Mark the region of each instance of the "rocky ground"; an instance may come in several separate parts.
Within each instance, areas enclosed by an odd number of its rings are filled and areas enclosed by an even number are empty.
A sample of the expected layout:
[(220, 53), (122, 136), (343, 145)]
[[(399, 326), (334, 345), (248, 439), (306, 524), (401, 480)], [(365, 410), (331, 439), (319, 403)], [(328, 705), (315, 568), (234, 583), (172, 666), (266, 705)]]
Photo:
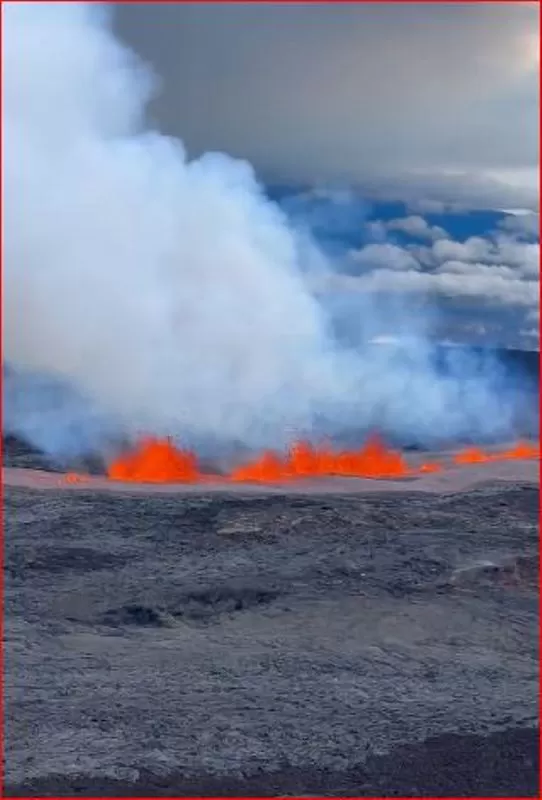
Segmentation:
[(350, 494), (197, 494), (132, 495), (87, 489), (72, 491), (5, 486), (5, 610), (6, 796), (348, 795), (353, 796), (533, 796), (538, 793), (537, 486), (536, 480), (478, 485), (467, 491), (425, 494), (406, 484), (402, 491)]

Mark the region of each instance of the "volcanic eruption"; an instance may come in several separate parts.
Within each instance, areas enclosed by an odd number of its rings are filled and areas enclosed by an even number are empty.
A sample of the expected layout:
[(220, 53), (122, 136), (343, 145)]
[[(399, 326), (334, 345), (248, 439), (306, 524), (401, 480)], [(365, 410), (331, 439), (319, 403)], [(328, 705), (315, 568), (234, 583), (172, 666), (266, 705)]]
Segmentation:
[[(315, 448), (306, 442), (296, 443), (283, 454), (267, 451), (250, 461), (233, 469), (226, 475), (217, 475), (200, 471), (195, 453), (177, 448), (171, 440), (144, 439), (139, 445), (110, 463), (108, 469), (108, 477), (114, 481), (144, 483), (192, 483), (210, 481), (222, 481), (256, 483), (274, 483), (306, 478), (338, 476), (349, 477), (397, 479), (441, 471), (444, 464), (434, 460), (422, 463), (416, 466), (410, 466), (402, 454), (387, 447), (380, 437), (373, 435), (359, 450), (341, 451), (328, 447)], [(467, 448), (453, 455), (450, 463), (457, 465), (465, 465), (517, 459), (540, 459), (540, 449), (526, 442), (520, 442), (513, 447), (488, 453), (478, 448)]]
[[(516, 439), (517, 397), (514, 386), (504, 386), (500, 366), (490, 354), (481, 361), (455, 352), (442, 372), (432, 360), (430, 317), (397, 301), (396, 312), (411, 335), (399, 351), (341, 345), (330, 324), (326, 304), (338, 266), (328, 261), (266, 196), (249, 164), (215, 153), (192, 159), (181, 143), (155, 130), (145, 118), (147, 102), (157, 88), (153, 73), (112, 36), (108, 10), (87, 4), (19, 4), (4, 6), (4, 152), (9, 155), (4, 164), (4, 358), (13, 371), (5, 387), (5, 427), (62, 462), (91, 453), (103, 456), (111, 479), (135, 481), (202, 481), (201, 454), (215, 458), (238, 447), (251, 456), (229, 460), (228, 481), (288, 480), (307, 475), (404, 476), (411, 470), (395, 444)], [(380, 305), (359, 295), (360, 325), (374, 331)], [(357, 430), (357, 444), (346, 449), (338, 444), (344, 430)], [(380, 431), (390, 446), (373, 437), (363, 443), (369, 431)], [(427, 463), (427, 473), (440, 466)]]

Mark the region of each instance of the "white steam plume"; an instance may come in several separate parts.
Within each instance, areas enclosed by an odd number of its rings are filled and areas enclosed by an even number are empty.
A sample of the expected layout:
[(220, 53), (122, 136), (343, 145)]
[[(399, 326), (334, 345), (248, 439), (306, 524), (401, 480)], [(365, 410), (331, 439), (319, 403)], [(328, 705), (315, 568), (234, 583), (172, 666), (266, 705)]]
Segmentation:
[[(328, 333), (322, 309), (305, 284), (296, 238), (278, 208), (266, 200), (249, 165), (215, 153), (188, 163), (181, 143), (146, 128), (143, 111), (153, 85), (152, 75), (111, 35), (106, 10), (83, 4), (3, 4), (4, 258), (4, 359), (15, 369), (68, 382), (91, 406), (92, 431), (96, 431), (96, 410), (130, 436), (141, 430), (179, 435), (186, 439), (237, 440), (249, 445), (280, 444), (292, 430), (309, 430), (317, 417), (336, 423), (367, 425), (382, 421), (398, 430), (420, 431), (445, 427), (450, 434), (463, 425), (488, 427), (488, 406), (493, 414), (492, 426), (508, 425), (508, 416), (494, 404), (485, 381), (471, 382), (468, 394), (458, 381), (437, 379), (422, 348), (416, 348), (414, 366), (391, 365), (380, 357), (359, 359), (338, 350)], [(27, 381), (25, 408), (9, 406), (17, 429), (25, 430), (25, 409), (33, 422), (27, 428), (37, 440), (44, 380)], [(50, 451), (62, 450), (62, 430), (57, 424), (58, 435), (45, 437)]]

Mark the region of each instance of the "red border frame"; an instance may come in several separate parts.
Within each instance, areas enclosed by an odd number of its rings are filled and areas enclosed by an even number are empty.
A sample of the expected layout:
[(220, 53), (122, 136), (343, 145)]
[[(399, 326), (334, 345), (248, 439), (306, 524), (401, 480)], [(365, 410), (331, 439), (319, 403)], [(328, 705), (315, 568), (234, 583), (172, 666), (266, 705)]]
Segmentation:
[[(192, 2), (207, 4), (213, 2), (223, 4), (276, 4), (287, 5), (310, 4), (314, 5), (335, 4), (348, 5), (361, 3), (398, 4), (413, 2), (413, 0), (160, 0), (160, 3), (177, 4)], [(3, 540), (3, 480), (0, 484), (1, 511), (0, 556), (0, 642), (0, 674), (2, 678), (2, 691), (0, 691), (0, 718), (4, 723), (4, 696), (3, 691), (4, 657), (3, 647), (4, 637), (4, 580), (3, 571), (4, 563)], [(517, 0), (416, 0), (417, 3), (434, 4), (445, 2), (449, 4), (470, 4), (515, 3)], [(0, 797), (4, 797), (4, 724), (0, 732)], [(542, 595), (539, 591), (539, 662), (542, 662)], [(0, 277), (2, 274), (3, 244), (3, 212), (0, 224)], [(170, 797), (170, 800), (224, 800), (224, 797), (185, 797), (179, 798)], [(2, 126), (0, 117), (0, 145), (1, 163), (3, 163), (3, 145)], [(152, 2), (152, 0), (117, 0), (123, 3), (134, 3), (139, 4)], [(539, 548), (542, 543), (540, 532), (542, 521), (542, 508), (539, 507)], [(542, 192), (542, 174), (539, 157), (539, 197)], [(3, 431), (3, 404), (0, 397), (0, 426)], [(542, 581), (542, 557), (539, 556), (539, 586)], [(542, 716), (542, 692), (539, 692), (539, 720)], [(116, 800), (116, 798), (93, 797), (86, 800)], [(539, 416), (542, 416), (542, 394), (539, 393)], [(269, 800), (269, 798), (245, 797), (242, 800)], [(3, 364), (2, 334), (0, 328), (0, 350)], [(2, 15), (0, 12), (0, 39), (3, 35), (2, 22)], [(542, 127), (542, 114), (539, 110), (539, 134)], [(140, 797), (136, 800), (159, 800), (153, 797)], [(539, 737), (539, 752), (542, 757), (542, 738)], [(387, 798), (370, 798), (364, 797), (363, 800), (387, 800)], [(65, 796), (62, 800), (79, 800), (80, 796), (71, 798)], [(75, 0), (54, 0), (54, 2), (70, 3)], [(539, 85), (539, 108), (542, 100), (542, 92)], [(490, 800), (490, 798), (477, 797), (468, 800)], [(542, 56), (542, 41), (539, 37), (539, 52)], [(412, 800), (412, 798), (394, 797), (394, 800)], [(2, 98), (2, 86), (0, 81), (0, 109)], [(0, 212), (2, 211), (3, 193), (0, 197)], [(542, 463), (539, 467), (539, 479), (542, 474)], [(447, 797), (446, 800), (462, 800), (462, 798), (453, 798)], [(310, 800), (326, 800), (315, 796)], [(441, 798), (433, 797), (425, 800), (441, 800)], [(539, 364), (542, 369), (542, 358), (539, 354)], [(531, 800), (528, 798), (517, 798), (514, 800)], [(22, 0), (9, 0), (9, 2), (19, 2)], [(540, 13), (540, 0), (535, 0), (538, 4)], [(100, 0), (87, 0), (91, 2), (100, 2)], [(6, 0), (0, 0), (1, 7)], [(30, 0), (30, 2), (40, 2), (40, 0)], [(350, 796), (347, 800), (357, 800)], [(0, 372), (0, 389), (2, 377)], [(542, 436), (538, 437), (542, 444)], [(539, 296), (542, 300), (542, 290)]]

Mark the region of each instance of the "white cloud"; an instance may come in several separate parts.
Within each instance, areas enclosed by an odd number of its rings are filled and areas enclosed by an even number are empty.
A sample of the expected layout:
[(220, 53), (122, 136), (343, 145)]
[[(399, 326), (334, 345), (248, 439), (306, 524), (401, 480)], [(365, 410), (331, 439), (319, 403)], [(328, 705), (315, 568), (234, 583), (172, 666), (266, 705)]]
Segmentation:
[(487, 240), (480, 237), (471, 237), (464, 242), (447, 239), (436, 242), (432, 248), (432, 255), (437, 263), (441, 263), (448, 260), (459, 260), (467, 262), (473, 262), (479, 260), (485, 260), (488, 256), (491, 250), (491, 243)]
[(351, 251), (349, 255), (349, 261), (354, 262), (357, 267), (368, 269), (373, 269), (386, 268), (396, 270), (414, 270), (419, 269), (419, 264), (413, 256), (408, 253), (405, 249), (389, 243), (371, 244), (357, 251)]
[(459, 242), (448, 239), (438, 241), (433, 244), (429, 258), (433, 257), (435, 263), (440, 264), (448, 261), (472, 263), (480, 263), (494, 265), (507, 265), (517, 268), (521, 275), (530, 278), (535, 278), (539, 275), (540, 252), (540, 243), (527, 243), (518, 241), (505, 235), (497, 235), (493, 240), (480, 237), (470, 237), (464, 242)]
[(434, 273), (436, 275), (444, 274), (467, 275), (477, 275), (481, 277), (491, 278), (498, 276), (506, 280), (518, 280), (517, 271), (507, 266), (502, 266), (490, 265), (479, 263), (456, 261), (447, 261), (439, 266)]
[(422, 216), (416, 215), (412, 215), (407, 217), (389, 220), (386, 224), (388, 231), (398, 231), (406, 234), (414, 238), (433, 241), (447, 237), (446, 231), (442, 228), (438, 226), (431, 226)]
[(539, 310), (539, 244), (523, 241), (501, 230), (487, 237), (471, 237), (462, 243), (448, 238), (434, 241), (429, 245), (409, 245), (404, 248), (387, 244), (369, 245), (350, 255), (344, 269), (347, 274), (336, 273), (328, 279), (328, 288), (339, 294), (353, 295), (357, 293), (394, 298), (401, 308), (428, 302), (430, 306), (440, 305), (441, 310), (434, 321), (447, 340), (488, 342), (531, 348), (538, 342)]
[(440, 295), (448, 298), (477, 299), (486, 303), (496, 303), (503, 306), (512, 306), (529, 307), (534, 305), (538, 298), (538, 283), (534, 281), (511, 280), (508, 276), (493, 274), (490, 269), (485, 273), (478, 268), (471, 272), (458, 273), (454, 272), (428, 273), (413, 271), (398, 272), (390, 269), (383, 269), (355, 278), (348, 276), (341, 276), (340, 282), (343, 288), (352, 291), (385, 292), (427, 292)]
[(516, 235), (520, 237), (525, 236), (530, 238), (539, 236), (540, 228), (540, 218), (539, 214), (528, 212), (521, 213), (508, 211), (506, 218), (499, 223), (499, 227), (509, 233)]

